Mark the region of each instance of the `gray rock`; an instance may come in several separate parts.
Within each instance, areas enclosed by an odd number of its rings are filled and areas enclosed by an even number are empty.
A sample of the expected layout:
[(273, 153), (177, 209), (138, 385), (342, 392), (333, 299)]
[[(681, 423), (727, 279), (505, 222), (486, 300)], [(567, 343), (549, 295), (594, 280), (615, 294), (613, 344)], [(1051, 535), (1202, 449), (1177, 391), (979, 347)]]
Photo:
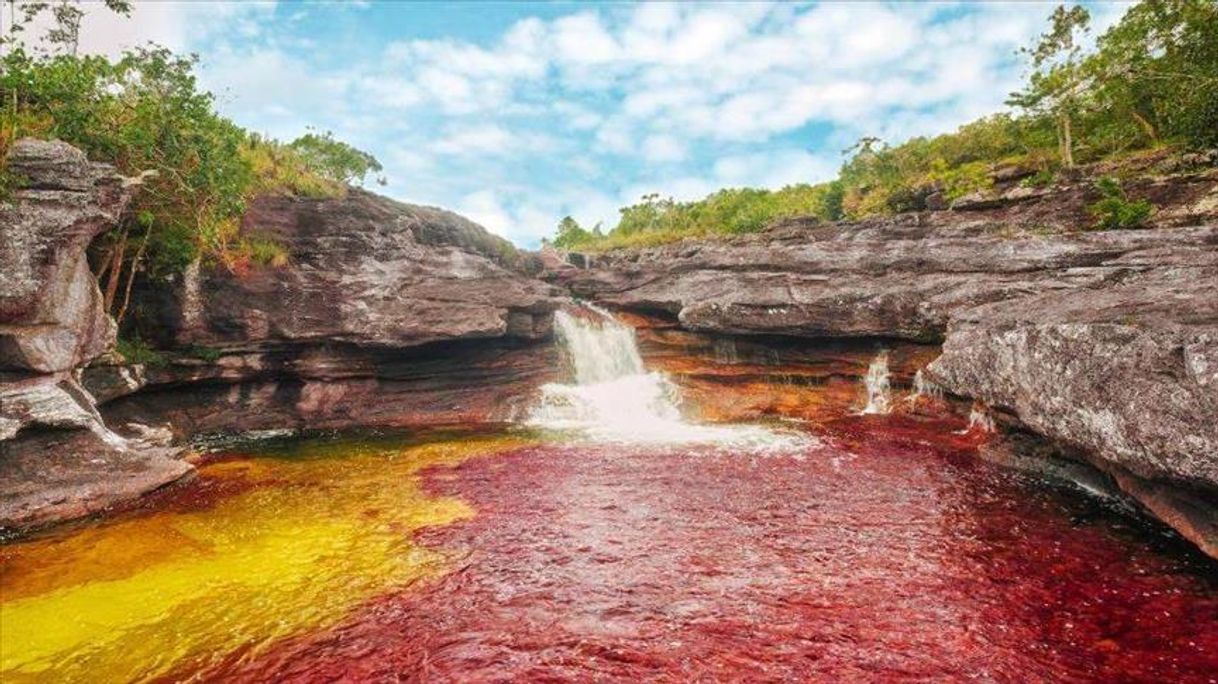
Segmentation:
[(192, 472), (194, 467), (176, 458), (181, 450), (142, 434), (128, 439), (109, 430), (96, 409), (93, 398), (74, 379), (43, 375), (0, 386), (0, 529), (22, 530), (42, 524), (86, 515), (138, 497)]
[(1200, 487), (1218, 487), (1218, 323), (1218, 264), (1157, 269), (1122, 283), (1040, 295), (964, 310), (953, 315), (941, 355), (928, 369), (935, 380), (955, 393), (976, 397), (1011, 412), (1038, 433), (1091, 454), (1101, 454), (1104, 461), (1145, 479), (1172, 480)]
[(127, 182), (109, 166), (89, 163), (80, 151), (63, 143), (23, 139), (14, 143), (7, 162), (9, 171), (28, 184), (14, 192), (10, 200), (0, 205), (0, 370), (30, 370), (52, 374), (80, 366), (107, 350), (113, 343), (115, 328), (103, 308), (101, 294), (85, 257), (85, 248), (94, 237), (115, 224), (130, 195)]
[(218, 269), (191, 269), (180, 284), (174, 301), (166, 304), (163, 325), (176, 345), (249, 345), (269, 346), (327, 341), (369, 346), (407, 347), (443, 340), (506, 337), (536, 339), (549, 335), (550, 316), (561, 300), (552, 287), (527, 276), (535, 261), (466, 219), (444, 210), (404, 204), (355, 189), (342, 198), (319, 200), (279, 197), (260, 198), (251, 205), (243, 225), (246, 234), (274, 240), (290, 253), (288, 266), (255, 266), (241, 274)]
[(15, 143), (6, 163), (23, 184), (0, 209), (0, 371), (6, 371), (0, 379), (0, 528), (20, 529), (91, 513), (135, 497), (188, 474), (194, 468), (176, 458), (179, 449), (139, 438), (127, 439), (110, 431), (97, 411), (94, 397), (78, 383), (79, 368), (111, 348), (116, 328), (104, 310), (98, 285), (88, 266), (85, 251), (93, 237), (114, 226), (129, 199), (133, 184), (106, 165), (90, 163), (80, 151), (63, 143), (25, 140)]
[(1218, 226), (1129, 231), (1054, 233), (1011, 224), (989, 224), (946, 211), (931, 215), (835, 226), (797, 224), (740, 239), (613, 252), (598, 256), (594, 268), (557, 270), (549, 276), (583, 296), (639, 313), (668, 312), (686, 329), (727, 334), (770, 334), (814, 338), (896, 338), (943, 342), (943, 355), (928, 367), (929, 378), (956, 395), (979, 399), (1109, 474), (1120, 487), (1209, 553), (1218, 550), (1216, 506), (1198, 507), (1194, 500), (1218, 501)]
[(896, 337), (919, 341), (942, 341), (952, 314), (974, 306), (1049, 292), (1102, 287), (1111, 282), (1134, 280), (1165, 269), (1186, 278), (1191, 269), (1218, 263), (1218, 228), (1043, 234), (971, 222), (936, 225), (891, 221), (850, 226), (792, 227), (730, 241), (701, 243), (695, 252), (685, 244), (600, 254), (593, 268), (556, 271), (552, 277), (580, 296), (594, 298), (619, 308), (675, 313), (685, 327), (696, 330), (740, 334), (762, 333), (810, 337)]

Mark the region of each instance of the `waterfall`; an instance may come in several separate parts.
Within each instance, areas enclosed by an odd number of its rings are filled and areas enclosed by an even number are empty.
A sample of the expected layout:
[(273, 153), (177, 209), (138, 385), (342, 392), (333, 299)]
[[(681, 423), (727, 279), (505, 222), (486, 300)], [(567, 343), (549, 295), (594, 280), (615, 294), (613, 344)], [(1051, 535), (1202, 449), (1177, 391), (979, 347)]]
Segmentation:
[(888, 414), (891, 409), (890, 384), (887, 351), (881, 350), (869, 366), (864, 382), (867, 396), (867, 403), (861, 413), (865, 414)]
[(933, 400), (941, 400), (943, 397), (943, 389), (938, 385), (925, 377), (924, 370), (920, 369), (915, 372), (913, 385), (914, 393), (907, 399), (912, 403), (916, 403), (919, 398), (925, 398)]
[(960, 431), (959, 434), (963, 434), (975, 431), (986, 433), (994, 433), (997, 431), (995, 422), (987, 406), (979, 401), (975, 401), (971, 407), (968, 419), (968, 425), (965, 429)]
[(554, 326), (557, 342), (566, 358), (572, 383), (548, 383), (541, 388), (541, 395), (524, 422), (530, 426), (573, 433), (589, 441), (623, 443), (708, 443), (738, 447), (764, 448), (792, 446), (806, 439), (756, 426), (729, 426), (703, 425), (686, 420), (680, 411), (681, 396), (678, 388), (663, 373), (648, 370), (642, 360), (633, 328), (617, 321), (610, 313), (586, 304), (577, 314), (561, 310), (555, 313)]

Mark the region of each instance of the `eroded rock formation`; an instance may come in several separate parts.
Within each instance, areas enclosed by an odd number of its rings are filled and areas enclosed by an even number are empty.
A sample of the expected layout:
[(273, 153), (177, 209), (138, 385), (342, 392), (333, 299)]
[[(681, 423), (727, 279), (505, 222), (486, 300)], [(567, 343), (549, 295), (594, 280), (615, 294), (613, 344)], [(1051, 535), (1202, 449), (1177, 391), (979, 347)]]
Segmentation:
[(191, 268), (177, 287), (166, 291), (175, 299), (166, 308), (162, 321), (176, 345), (238, 346), (300, 344), (320, 341), (382, 347), (410, 347), (441, 340), (505, 338), (532, 340), (548, 337), (555, 301), (553, 288), (529, 277), (530, 258), (469, 220), (442, 209), (404, 204), (353, 188), (344, 197), (332, 199), (261, 197), (252, 202), (243, 221), (242, 234), (272, 241), (286, 251), (287, 263), (282, 266), (253, 266), (240, 270)]
[(84, 515), (130, 499), (193, 471), (170, 438), (270, 428), (328, 428), (456, 423), (507, 419), (514, 400), (548, 377), (555, 367), (549, 346), (550, 316), (560, 301), (552, 286), (530, 277), (540, 264), (470, 221), (444, 210), (402, 204), (355, 189), (337, 199), (265, 197), (253, 201), (241, 228), (246, 236), (272, 241), (286, 252), (288, 263), (278, 266), (247, 264), (231, 268), (193, 266), (172, 282), (144, 283), (132, 304), (141, 333), (165, 349), (154, 361), (133, 365), (110, 353), (115, 333), (85, 256), (90, 240), (119, 221), (132, 184), (63, 143), (22, 141), (15, 145), (7, 165), (25, 183), (0, 210), (0, 459), (0, 528), (19, 528)]
[[(514, 396), (523, 395), (553, 373), (552, 349), (539, 343), (550, 336), (552, 313), (562, 300), (555, 288), (532, 277), (536, 260), (463, 217), (444, 210), (400, 203), (354, 188), (338, 199), (256, 198), (243, 220), (243, 235), (274, 242), (287, 252), (287, 264), (234, 269), (193, 267), (168, 287), (158, 285), (142, 293), (141, 303), (157, 322), (150, 330), (162, 346), (179, 349), (163, 367), (145, 369), (143, 391), (108, 404), (103, 411), (120, 418), (152, 414), (168, 422), (183, 435), (274, 428), (419, 425), (507, 419)], [(103, 383), (113, 380), (113, 373), (98, 378)]]
[(106, 165), (90, 163), (80, 151), (63, 143), (23, 140), (12, 146), (7, 170), (24, 182), (0, 208), (0, 527), (24, 526), (83, 515), (131, 498), (188, 474), (192, 467), (175, 458), (179, 450), (169, 446), (163, 436), (134, 425), (128, 438), (110, 430), (99, 414), (93, 397), (80, 385), (80, 369), (112, 346), (116, 327), (104, 310), (101, 294), (84, 252), (92, 238), (115, 224), (129, 199), (133, 184)]
[[(579, 265), (552, 269), (547, 276), (577, 294), (622, 310), (669, 318), (685, 330), (716, 334), (785, 336), (833, 350), (845, 341), (889, 338), (942, 344), (943, 355), (926, 368), (926, 375), (959, 397), (981, 400), (1012, 426), (1044, 436), (1070, 455), (1089, 461), (1208, 552), (1218, 556), (1218, 264), (1218, 206), (1211, 206), (1218, 182), (1211, 171), (1162, 188), (1159, 211), (1165, 228), (1082, 233), (1040, 223), (1053, 193), (1031, 199), (1001, 200), (968, 210), (923, 212), (849, 225), (794, 219), (758, 235), (571, 257)], [(1067, 189), (1062, 213), (1083, 201)], [(1166, 227), (1181, 216), (1204, 225)], [(1174, 504), (1167, 503), (1167, 491), (1181, 495)]]
[[(860, 409), (859, 379), (878, 350), (888, 350), (893, 382), (907, 396), (917, 370), (960, 400), (982, 402), (1016, 437), (987, 449), (992, 458), (1025, 465), (1048, 458), (1085, 461), (1212, 555), (1218, 556), (1218, 179), (1214, 171), (1143, 182), (1136, 192), (1158, 203), (1154, 230), (1079, 232), (1089, 191), (1084, 180), (1027, 193), (1016, 186), (948, 208), (845, 225), (793, 219), (757, 235), (595, 255), (527, 255), (450, 211), (402, 204), (355, 189), (337, 199), (265, 197), (253, 201), (242, 228), (244, 236), (274, 242), (287, 254), (284, 265), (193, 266), (173, 282), (141, 284), (134, 307), (141, 332), (165, 351), (158, 363), (130, 364), (107, 353), (115, 335), (83, 253), (91, 239), (119, 218), (129, 190), (125, 180), (62, 144), (21, 142), (8, 163), (30, 181), (0, 211), (0, 526), (23, 526), (81, 515), (124, 500), (191, 472), (168, 441), (210, 433), (269, 429), (464, 423), (504, 419), (560, 366), (548, 344), (552, 312), (571, 295), (593, 299), (632, 316), (649, 362), (680, 382), (705, 419), (726, 420), (778, 415), (824, 422)], [(926, 207), (947, 206), (927, 195)]]

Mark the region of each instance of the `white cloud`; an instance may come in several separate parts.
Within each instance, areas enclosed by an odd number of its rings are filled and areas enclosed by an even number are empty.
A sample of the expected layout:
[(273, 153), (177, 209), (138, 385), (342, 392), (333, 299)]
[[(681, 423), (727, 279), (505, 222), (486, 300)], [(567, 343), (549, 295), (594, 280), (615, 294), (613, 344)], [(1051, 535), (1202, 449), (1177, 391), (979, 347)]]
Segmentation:
[[(200, 3), (186, 0), (163, 0), (156, 2), (134, 2), (130, 16), (125, 17), (112, 12), (99, 2), (85, 2), (80, 5), (85, 12), (81, 25), (79, 51), (116, 57), (126, 50), (152, 41), (178, 51), (184, 51), (221, 33), (251, 38), (259, 35), (265, 22), (274, 12), (276, 5), (274, 0), (261, 1)], [(37, 40), (51, 24), (50, 13), (44, 13), (27, 32), (27, 38)]]
[[(223, 110), (243, 125), (287, 139), (313, 124), (370, 150), (385, 163), (392, 195), (457, 208), (501, 234), (528, 244), (549, 233), (560, 216), (570, 213), (583, 223), (614, 222), (618, 207), (649, 191), (691, 200), (724, 186), (772, 186), (831, 178), (841, 161), (839, 151), (865, 133), (896, 142), (912, 135), (938, 133), (996, 109), (1021, 80), (1014, 51), (1041, 31), (1052, 5), (1026, 3), (697, 3), (657, 2), (597, 9), (575, 6), (571, 13), (548, 20), (525, 16), (491, 38), (463, 39), (461, 26), (444, 38), (411, 38), (411, 22), (403, 20), (401, 37), (377, 42), (374, 32), (357, 34), (369, 44), (344, 46), (316, 35), (315, 12), (342, 11), (335, 5), (296, 5), (278, 13), (273, 2), (138, 2), (132, 21), (112, 17), (90, 4), (85, 49), (109, 53), (149, 39), (204, 54), (203, 84), (217, 91)], [(1115, 21), (1127, 5), (1103, 3), (1093, 6), (1095, 34)], [(358, 22), (374, 13), (355, 10), (343, 19)]]
[(480, 190), (463, 197), (456, 207), (456, 211), (501, 236), (507, 236), (511, 234), (515, 221), (506, 208), (497, 193), (492, 190)]
[(685, 158), (687, 153), (684, 145), (677, 137), (667, 134), (655, 134), (647, 137), (644, 141), (642, 147), (643, 158), (650, 162), (660, 163), (681, 161)]

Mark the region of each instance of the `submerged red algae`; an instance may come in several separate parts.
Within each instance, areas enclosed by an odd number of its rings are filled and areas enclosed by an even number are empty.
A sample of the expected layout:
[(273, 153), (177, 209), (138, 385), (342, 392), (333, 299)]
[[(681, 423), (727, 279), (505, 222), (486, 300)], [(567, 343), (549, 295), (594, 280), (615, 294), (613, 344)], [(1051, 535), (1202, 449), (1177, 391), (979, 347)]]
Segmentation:
[(1218, 671), (1218, 591), (1211, 562), (1087, 500), (974, 459), (967, 437), (951, 436), (943, 425), (891, 418), (845, 420), (835, 425), (828, 445), (797, 454), (757, 456), (708, 450), (541, 446), (462, 463), (452, 470), (432, 471), (429, 485), (436, 493), (463, 498), (479, 511), (474, 519), (420, 533), (417, 542), (469, 555), (457, 570), (406, 591), (375, 599), (332, 628), (285, 641), (257, 657), (237, 655), (199, 677), (270, 681), (537, 681), (611, 679), (658, 681), (780, 680), (877, 681), (1080, 681), (1213, 682)]
[(204, 465), (197, 480), (160, 496), (147, 507), (0, 548), (0, 681), (102, 682), (143, 681), (211, 668), (235, 651), (253, 655), (287, 637), (326, 628), (374, 597), (405, 590), (411, 583), (446, 571), (448, 557), (410, 542), (410, 532), (423, 526), (447, 524), (474, 514), (460, 499), (429, 496), (420, 490), (417, 473), (424, 466), (449, 464), (527, 445), (517, 437), (464, 435), (427, 441), (371, 438), (293, 442), (286, 450), (264, 445), (257, 459), (230, 457)]

